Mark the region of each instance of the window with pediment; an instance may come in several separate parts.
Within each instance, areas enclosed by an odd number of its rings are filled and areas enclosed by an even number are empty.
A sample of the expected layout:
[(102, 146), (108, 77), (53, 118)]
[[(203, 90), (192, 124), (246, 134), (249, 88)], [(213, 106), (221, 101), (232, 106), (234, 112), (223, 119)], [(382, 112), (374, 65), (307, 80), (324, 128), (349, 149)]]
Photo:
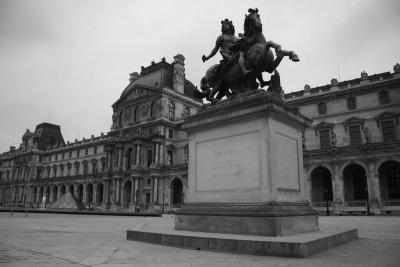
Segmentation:
[(41, 177), (42, 172), (42, 168), (40, 166), (36, 171), (36, 179), (40, 179)]
[(393, 120), (382, 120), (381, 123), (381, 127), (383, 140), (384, 142), (395, 141), (396, 139), (395, 121)]
[(59, 168), (60, 168), (60, 176), (63, 176), (64, 174), (64, 166), (62, 163)]
[(71, 171), (72, 165), (71, 163), (67, 163), (67, 171), (66, 175), (69, 176), (71, 175)]
[(92, 174), (95, 175), (97, 174), (98, 170), (98, 164), (97, 159), (93, 159), (92, 162)]
[(331, 123), (322, 122), (313, 127), (319, 137), (320, 141), (320, 148), (322, 149), (326, 149), (336, 145), (336, 136), (334, 132), (333, 131), (333, 124)]
[(396, 128), (398, 124), (398, 120), (399, 114), (395, 114), (391, 112), (385, 112), (375, 117), (376, 123), (377, 121), (378, 126), (381, 130), (383, 142), (389, 142), (394, 141), (397, 139), (397, 135)]
[(88, 173), (88, 163), (89, 162), (85, 161), (83, 163), (83, 175), (87, 175)]
[(107, 159), (103, 158), (101, 160), (101, 170), (103, 173), (106, 169), (106, 160)]
[(364, 129), (364, 119), (359, 118), (355, 117), (352, 117), (344, 121), (343, 120), (343, 125), (344, 125), (349, 137), (351, 147), (352, 146), (358, 146), (362, 144), (362, 134), (361, 134)]
[(75, 175), (79, 175), (80, 163), (79, 162), (75, 162)]

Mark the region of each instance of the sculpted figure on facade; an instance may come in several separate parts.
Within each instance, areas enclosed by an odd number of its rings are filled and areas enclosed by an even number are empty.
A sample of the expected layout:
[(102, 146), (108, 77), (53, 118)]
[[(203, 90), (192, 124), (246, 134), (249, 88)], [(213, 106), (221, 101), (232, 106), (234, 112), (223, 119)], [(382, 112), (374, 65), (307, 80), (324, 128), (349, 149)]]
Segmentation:
[[(200, 86), (202, 91), (195, 91), (195, 96), (199, 98), (205, 98), (213, 103), (225, 96), (233, 94), (233, 95), (255, 89), (259, 86), (271, 85), (272, 81), (264, 82), (262, 75), (263, 72), (274, 73), (275, 78), (279, 73), (275, 70), (286, 55), (293, 61), (299, 61), (298, 56), (292, 51), (282, 50), (280, 45), (272, 41), (266, 41), (262, 31), (262, 24), (258, 13), (258, 9), (248, 9), (249, 14), (245, 15), (244, 28), (244, 34), (239, 34), (240, 39), (234, 36), (234, 29), (231, 21), (227, 20), (221, 21), (222, 27), (222, 35), (217, 38), (216, 44), (209, 56), (202, 56), (203, 62), (215, 55), (219, 49), (223, 59), (219, 64), (211, 66), (207, 71), (205, 76), (201, 79)], [(276, 83), (270, 91), (274, 91), (278, 87)], [(274, 55), (271, 49), (275, 50), (276, 58)], [(279, 81), (281, 79), (274, 79)]]
[(363, 130), (366, 143), (369, 144), (371, 143), (371, 135), (369, 131), (368, 127), (364, 127), (364, 128)]

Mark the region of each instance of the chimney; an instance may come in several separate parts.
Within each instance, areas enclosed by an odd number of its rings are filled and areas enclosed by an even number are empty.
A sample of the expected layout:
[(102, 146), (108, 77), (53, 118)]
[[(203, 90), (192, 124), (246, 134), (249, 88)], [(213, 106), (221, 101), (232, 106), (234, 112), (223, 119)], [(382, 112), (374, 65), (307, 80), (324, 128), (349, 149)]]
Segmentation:
[(129, 81), (132, 82), (138, 79), (140, 75), (138, 74), (140, 73), (134, 72), (130, 74), (130, 76)]
[(311, 89), (310, 85), (306, 84), (304, 87), (304, 96), (307, 96), (311, 94)]
[(16, 147), (14, 146), (10, 146), (10, 151), (15, 151)]
[(331, 81), (331, 86), (332, 90), (337, 90), (338, 88), (338, 83), (339, 83), (337, 79), (336, 78), (332, 78)]
[(184, 93), (185, 70), (184, 66), (184, 62), (185, 58), (183, 55), (179, 54), (174, 57), (173, 67), (174, 65), (173, 78), (173, 89), (180, 93)]

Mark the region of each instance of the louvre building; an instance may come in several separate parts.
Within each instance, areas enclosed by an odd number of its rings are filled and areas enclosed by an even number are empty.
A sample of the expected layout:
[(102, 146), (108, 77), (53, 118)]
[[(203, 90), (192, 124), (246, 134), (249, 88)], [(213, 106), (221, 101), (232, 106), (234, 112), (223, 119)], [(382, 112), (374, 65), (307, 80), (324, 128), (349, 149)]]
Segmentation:
[[(112, 126), (108, 133), (69, 142), (64, 140), (60, 126), (48, 123), (41, 123), (31, 132), (28, 128), (22, 136), (20, 147), (10, 147), (10, 151), (0, 154), (0, 201), (2, 206), (16, 206), (39, 207), (45, 197), (46, 208), (54, 208), (58, 200), (69, 192), (81, 207), (104, 211), (132, 212), (136, 210), (152, 210), (168, 212), (184, 204), (187, 185), (188, 141), (186, 133), (178, 127), (184, 118), (199, 111), (203, 104), (193, 97), (194, 85), (185, 78), (184, 56), (178, 54), (170, 64), (165, 59), (142, 68), (140, 74), (135, 72), (130, 75), (129, 83), (120, 96), (113, 105)], [(393, 71), (372, 75), (362, 72), (360, 77), (346, 81), (332, 80), (329, 85), (312, 88), (306, 84), (303, 90), (286, 94), (283, 100), (292, 105), (296, 111), (312, 119), (312, 125), (305, 129), (303, 137), (304, 187), (312, 204), (317, 209), (324, 210), (328, 207), (331, 212), (368, 212), (375, 213), (400, 211), (400, 64), (395, 64)]]

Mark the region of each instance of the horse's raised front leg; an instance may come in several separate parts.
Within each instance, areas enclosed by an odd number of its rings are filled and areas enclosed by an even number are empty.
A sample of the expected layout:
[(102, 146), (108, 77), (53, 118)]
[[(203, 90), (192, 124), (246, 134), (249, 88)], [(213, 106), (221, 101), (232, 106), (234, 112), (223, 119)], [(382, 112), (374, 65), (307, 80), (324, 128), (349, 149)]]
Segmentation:
[(289, 56), (289, 59), (295, 62), (301, 61), (300, 60), (298, 56), (294, 51), (280, 50), (280, 53), (284, 55), (282, 56)]

